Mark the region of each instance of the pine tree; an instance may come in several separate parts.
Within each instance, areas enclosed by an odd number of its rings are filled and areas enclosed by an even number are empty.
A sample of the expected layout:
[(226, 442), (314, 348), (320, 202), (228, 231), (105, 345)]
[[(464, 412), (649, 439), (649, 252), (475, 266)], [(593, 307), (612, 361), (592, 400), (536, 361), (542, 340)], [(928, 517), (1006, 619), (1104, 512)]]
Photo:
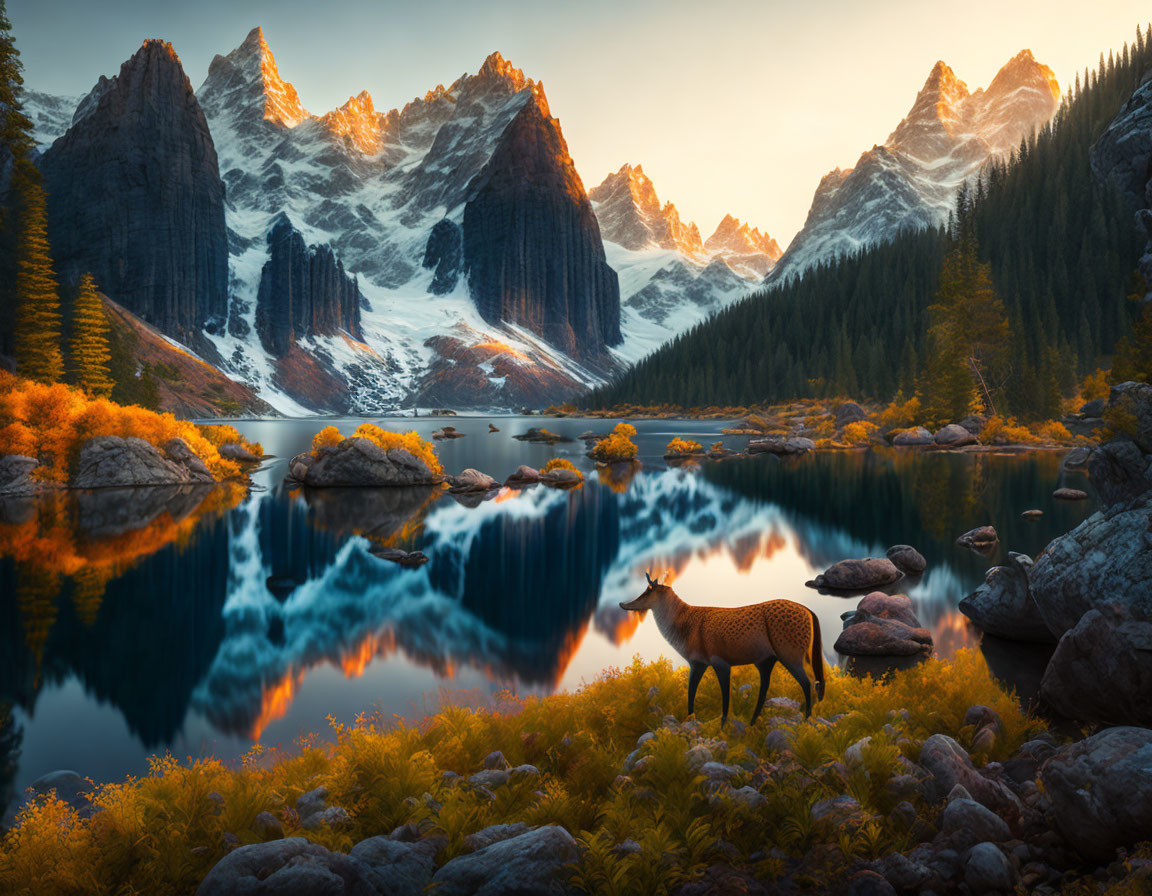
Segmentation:
[(71, 365), (74, 382), (90, 396), (109, 397), (115, 385), (110, 374), (109, 363), (111, 356), (108, 334), (109, 326), (102, 299), (97, 291), (95, 281), (91, 274), (85, 274), (81, 280), (77, 297), (72, 310)]
[(64, 373), (61, 349), (61, 319), (57, 280), (54, 273), (47, 235), (45, 194), (39, 184), (29, 184), (25, 192), (21, 220), (21, 231), (17, 248), (17, 273), (15, 287), (17, 306), (16, 344), (15, 353), (19, 372), (26, 377), (48, 383), (59, 381)]

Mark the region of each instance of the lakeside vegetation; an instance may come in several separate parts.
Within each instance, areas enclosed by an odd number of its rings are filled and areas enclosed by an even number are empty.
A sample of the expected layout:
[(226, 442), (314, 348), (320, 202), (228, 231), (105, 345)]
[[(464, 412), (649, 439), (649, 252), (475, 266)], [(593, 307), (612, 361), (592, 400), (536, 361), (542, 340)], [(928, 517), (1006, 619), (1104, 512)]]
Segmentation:
[[(23, 810), (17, 827), (0, 842), (0, 890), (78, 894), (117, 892), (193, 892), (208, 870), (236, 844), (268, 839), (256, 816), (269, 811), (289, 837), (300, 832), (295, 800), (318, 786), (328, 787), (329, 802), (348, 810), (348, 822), (307, 831), (310, 840), (343, 852), (362, 839), (411, 823), (422, 836), (444, 836), (439, 862), (463, 851), (466, 835), (499, 823), (560, 824), (580, 840), (583, 857), (569, 879), (582, 892), (663, 892), (700, 875), (706, 862), (723, 854), (735, 865), (771, 876), (789, 868), (799, 881), (842, 881), (855, 861), (909, 848), (912, 838), (891, 813), (897, 800), (887, 786), (931, 734), (946, 733), (971, 752), (977, 764), (1008, 758), (1023, 742), (1044, 732), (1044, 723), (1023, 713), (1014, 697), (997, 686), (978, 651), (962, 651), (949, 662), (933, 659), (882, 681), (855, 678), (833, 667), (817, 718), (803, 723), (792, 705), (776, 700), (756, 727), (735, 722), (719, 731), (719, 686), (707, 678), (698, 694), (696, 722), (674, 723), (668, 715), (682, 720), (687, 675), (666, 660), (609, 671), (576, 692), (521, 699), (502, 693), (491, 708), (448, 706), (414, 724), (365, 716), (349, 726), (332, 722), (333, 743), (309, 736), (288, 752), (255, 749), (235, 767), (210, 759), (155, 758), (149, 775), (99, 785), (91, 799), (99, 810), (89, 819), (49, 796)], [(703, 737), (714, 760), (739, 769), (732, 786), (751, 785), (763, 798), (743, 803), (729, 789), (712, 789), (687, 751)], [(463, 780), (497, 750), (513, 765), (531, 764), (536, 770), (487, 793)], [(859, 823), (844, 827), (812, 821), (811, 810), (818, 801), (847, 794), (860, 804)], [(755, 698), (755, 669), (733, 670), (733, 713), (748, 716)], [(995, 739), (979, 738), (964, 718), (972, 705), (990, 706), (1004, 723)], [(765, 731), (784, 730), (787, 753), (765, 749)], [(780, 675), (772, 695), (799, 699), (796, 682)], [(867, 736), (858, 764), (843, 765), (844, 751)], [(628, 838), (640, 843), (637, 853), (612, 849)], [(647, 731), (653, 733), (629, 764), (629, 756)], [(913, 796), (925, 814), (932, 806)]]

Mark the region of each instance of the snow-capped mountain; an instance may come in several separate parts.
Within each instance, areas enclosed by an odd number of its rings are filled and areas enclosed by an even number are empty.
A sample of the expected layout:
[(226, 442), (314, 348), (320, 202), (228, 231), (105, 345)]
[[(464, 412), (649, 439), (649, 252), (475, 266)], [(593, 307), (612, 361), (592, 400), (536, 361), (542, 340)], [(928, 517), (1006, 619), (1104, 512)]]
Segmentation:
[(625, 164), (590, 192), (610, 264), (620, 277), (624, 345), (614, 353), (628, 363), (634, 362), (673, 336), (754, 288), (781, 255), (775, 240), (728, 215), (705, 243), (695, 222), (683, 222), (673, 202), (661, 203), (652, 182), (640, 165)]
[(34, 129), (33, 134), (38, 151), (42, 152), (69, 129), (83, 96), (59, 96), (25, 88), (22, 92), (21, 98), (23, 110), (32, 123)]
[(971, 91), (943, 61), (936, 63), (909, 112), (883, 144), (863, 153), (853, 169), (835, 169), (821, 180), (805, 223), (768, 277), (771, 282), (797, 276), (815, 263), (885, 241), (904, 229), (937, 226), (946, 221), (961, 183), (975, 178), (990, 159), (1006, 157), (1019, 143), (1050, 120), (1059, 105), (1060, 88), (1051, 70), (1035, 60), (1030, 50), (1024, 50), (1002, 67), (988, 88)]

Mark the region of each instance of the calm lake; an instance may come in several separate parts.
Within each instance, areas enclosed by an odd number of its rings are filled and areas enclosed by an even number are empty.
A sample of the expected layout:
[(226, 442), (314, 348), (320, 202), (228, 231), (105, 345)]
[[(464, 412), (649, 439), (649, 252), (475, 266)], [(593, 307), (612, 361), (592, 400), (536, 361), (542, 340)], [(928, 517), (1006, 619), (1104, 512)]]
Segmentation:
[[(982, 558), (954, 546), (954, 538), (976, 525), (995, 524), (1004, 549), (1032, 554), (1094, 510), (1094, 503), (1064, 504), (1050, 498), (1058, 485), (1086, 486), (1083, 475), (1060, 473), (1060, 454), (923, 454), (890, 450), (822, 454), (784, 461), (768, 456), (670, 470), (660, 457), (672, 435), (741, 448), (748, 438), (722, 435), (720, 421), (649, 421), (636, 424), (643, 467), (631, 478), (599, 477), (579, 441), (549, 447), (511, 439), (535, 425), (569, 436), (610, 430), (613, 420), (461, 417), (377, 421), (387, 428), (430, 433), (449, 422), (468, 437), (437, 444), (448, 472), (474, 467), (503, 480), (522, 462), (538, 468), (553, 456), (566, 456), (590, 476), (579, 490), (504, 490), (473, 508), (429, 489), (309, 492), (284, 486), (286, 464), (326, 424), (350, 434), (362, 420), (246, 421), (238, 427), (276, 457), (255, 475), (253, 490), (220, 488), (206, 494), (150, 489), (0, 504), (0, 805), (46, 771), (67, 768), (101, 781), (144, 772), (153, 752), (235, 759), (254, 744), (287, 744), (306, 732), (328, 732), (327, 716), (347, 722), (362, 714), (421, 716), (444, 699), (482, 703), (501, 690), (540, 694), (577, 687), (608, 667), (671, 654), (651, 618), (623, 612), (616, 605), (641, 593), (646, 570), (674, 575), (676, 591), (689, 603), (733, 606), (781, 597), (801, 601), (818, 613), (828, 660), (852, 598), (818, 594), (804, 583), (840, 558), (882, 555), (890, 544), (912, 543), (929, 561), (924, 578), (901, 582), (943, 656), (981, 641), (955, 606), (1004, 555)], [(1046, 653), (988, 638), (982, 647), (997, 675), (1026, 695), (1035, 691)], [(369, 554), (370, 539), (428, 554), (430, 563), (406, 570)], [(1019, 513), (1042, 508), (1043, 520), (1026, 523)]]

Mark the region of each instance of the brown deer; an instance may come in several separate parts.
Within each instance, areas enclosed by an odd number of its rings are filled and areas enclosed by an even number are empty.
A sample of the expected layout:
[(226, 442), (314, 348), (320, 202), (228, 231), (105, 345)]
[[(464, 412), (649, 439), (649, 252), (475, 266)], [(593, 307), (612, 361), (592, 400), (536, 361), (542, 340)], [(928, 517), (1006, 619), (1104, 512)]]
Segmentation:
[(684, 603), (669, 585), (659, 583), (646, 574), (648, 587), (637, 599), (619, 604), (625, 610), (652, 610), (661, 634), (689, 664), (688, 713), (693, 714), (696, 691), (708, 666), (714, 669), (720, 685), (722, 700), (721, 727), (726, 723), (729, 707), (731, 666), (755, 664), (760, 673), (760, 690), (751, 723), (755, 723), (763, 708), (775, 664), (778, 659), (799, 683), (805, 696), (805, 718), (810, 715), (812, 703), (812, 684), (805, 669), (805, 660), (810, 657), (816, 685), (816, 700), (823, 698), (825, 681), (819, 621), (813, 612), (799, 603), (781, 599), (735, 608), (692, 606)]

